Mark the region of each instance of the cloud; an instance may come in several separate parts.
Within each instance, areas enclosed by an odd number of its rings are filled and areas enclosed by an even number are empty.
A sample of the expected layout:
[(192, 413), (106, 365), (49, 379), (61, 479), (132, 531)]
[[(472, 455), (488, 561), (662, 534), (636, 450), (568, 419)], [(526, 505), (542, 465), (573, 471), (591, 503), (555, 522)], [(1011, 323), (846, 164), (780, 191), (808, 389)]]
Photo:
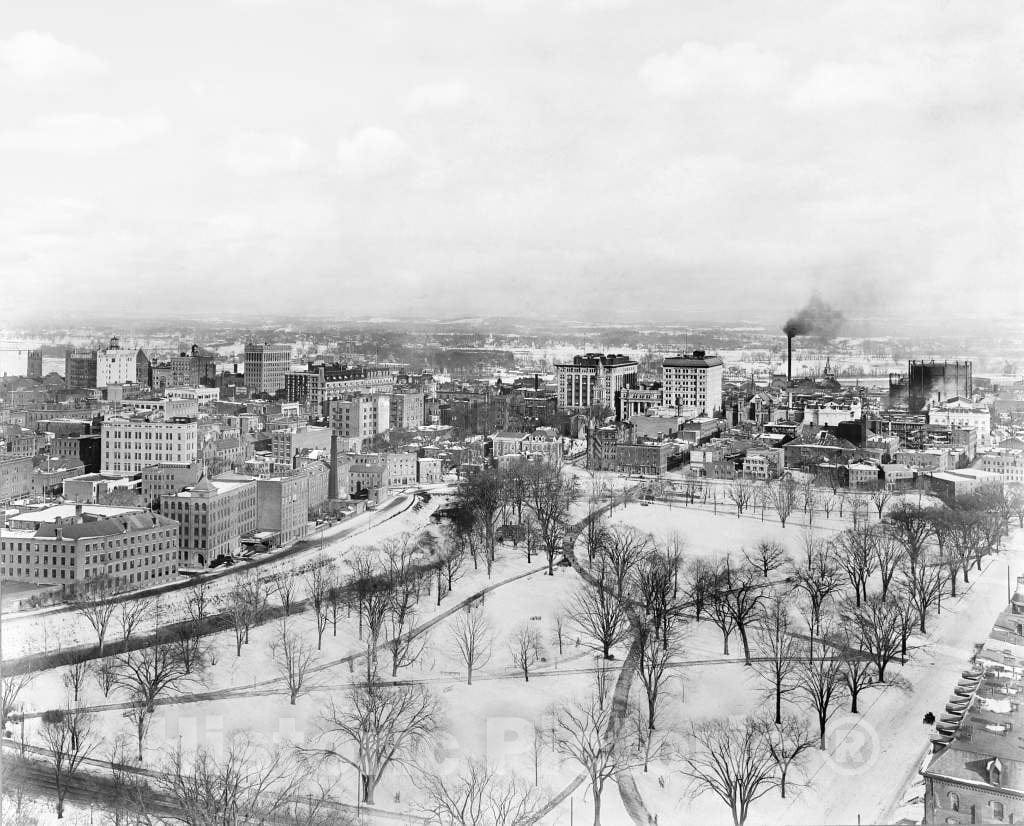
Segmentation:
[(384, 177), (409, 168), (413, 160), (411, 151), (405, 141), (394, 131), (379, 127), (366, 127), (355, 133), (351, 138), (338, 141), (336, 152), (337, 170), (342, 176), (352, 179), (368, 179)]
[(736, 43), (719, 46), (697, 42), (687, 42), (675, 52), (658, 54), (644, 62), (639, 73), (641, 79), (652, 93), (659, 96), (680, 98), (693, 97), (708, 93), (760, 94), (777, 88), (785, 79), (787, 63), (775, 55), (749, 43)]
[(461, 79), (438, 83), (421, 85), (411, 91), (406, 100), (406, 108), (408, 112), (417, 113), (432, 110), (457, 108), (466, 102), (469, 97), (469, 88)]
[(0, 42), (0, 65), (19, 82), (28, 85), (44, 85), (103, 75), (107, 72), (107, 66), (100, 58), (73, 45), (61, 42), (47, 32), (22, 31)]
[(244, 132), (234, 136), (229, 140), (225, 149), (225, 163), (232, 172), (244, 176), (258, 176), (293, 171), (308, 167), (313, 159), (313, 154), (308, 144), (297, 136), (284, 134), (251, 132)]
[(825, 62), (814, 67), (808, 76), (793, 89), (790, 100), (793, 107), (805, 109), (834, 107), (834, 108), (881, 104), (892, 102), (897, 98), (896, 79), (892, 73), (878, 64)]
[(37, 118), (30, 127), (0, 131), (0, 149), (57, 153), (77, 156), (94, 154), (141, 143), (165, 132), (169, 126), (166, 118), (158, 110), (129, 117), (116, 117), (92, 113), (77, 113)]

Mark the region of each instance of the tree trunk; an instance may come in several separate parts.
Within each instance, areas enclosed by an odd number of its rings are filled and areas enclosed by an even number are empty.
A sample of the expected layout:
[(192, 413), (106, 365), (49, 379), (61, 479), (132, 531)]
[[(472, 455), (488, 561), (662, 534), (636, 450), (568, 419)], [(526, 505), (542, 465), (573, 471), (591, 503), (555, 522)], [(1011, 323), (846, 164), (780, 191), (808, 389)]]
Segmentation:
[(592, 786), (592, 793), (594, 808), (594, 815), (593, 826), (601, 826), (601, 794), (597, 791), (596, 787)]
[(851, 713), (859, 713), (857, 705), (859, 691), (851, 691)]
[(723, 655), (729, 655), (729, 635), (723, 633)]
[(738, 627), (740, 633), (744, 651), (745, 665), (752, 665), (751, 660), (749, 644), (745, 627), (746, 626), (741, 624)]
[(290, 693), (290, 702), (291, 706), (296, 704), (297, 691), (293, 689)]
[[(781, 725), (781, 696), (782, 692), (780, 683), (777, 683), (775, 693), (775, 725)], [(783, 786), (784, 784), (784, 776), (783, 778)]]
[(819, 746), (822, 751), (826, 751), (825, 734), (825, 730), (826, 722), (823, 720), (819, 720)]
[(783, 769), (780, 774), (780, 786), (781, 798), (784, 799), (786, 798), (786, 773)]
[(366, 804), (373, 805), (374, 801), (374, 793), (376, 784), (371, 776), (364, 774), (361, 775), (362, 797), (362, 802)]

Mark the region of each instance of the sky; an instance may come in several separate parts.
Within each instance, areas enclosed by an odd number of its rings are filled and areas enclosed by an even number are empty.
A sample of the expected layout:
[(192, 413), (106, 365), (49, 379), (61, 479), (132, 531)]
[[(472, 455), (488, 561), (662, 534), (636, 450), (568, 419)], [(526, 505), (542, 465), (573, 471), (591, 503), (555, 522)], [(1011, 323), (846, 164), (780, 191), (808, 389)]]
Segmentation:
[(812, 0), (181, 0), (177, 2), (12, 0), (0, 20), (0, 315), (79, 319), (91, 312), (287, 312), (336, 316), (515, 315), (596, 319), (786, 318), (814, 292), (861, 315), (1007, 316), (1024, 310), (1024, 9), (1002, 0)]

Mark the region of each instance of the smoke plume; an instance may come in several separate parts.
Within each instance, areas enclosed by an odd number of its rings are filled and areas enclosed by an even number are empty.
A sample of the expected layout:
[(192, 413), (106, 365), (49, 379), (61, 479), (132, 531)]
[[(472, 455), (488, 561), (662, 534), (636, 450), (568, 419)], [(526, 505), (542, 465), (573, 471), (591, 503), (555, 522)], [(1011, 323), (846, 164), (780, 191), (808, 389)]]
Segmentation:
[(830, 306), (817, 295), (813, 295), (805, 307), (787, 321), (782, 329), (789, 339), (796, 336), (819, 336), (825, 338), (837, 335), (844, 321), (841, 311)]

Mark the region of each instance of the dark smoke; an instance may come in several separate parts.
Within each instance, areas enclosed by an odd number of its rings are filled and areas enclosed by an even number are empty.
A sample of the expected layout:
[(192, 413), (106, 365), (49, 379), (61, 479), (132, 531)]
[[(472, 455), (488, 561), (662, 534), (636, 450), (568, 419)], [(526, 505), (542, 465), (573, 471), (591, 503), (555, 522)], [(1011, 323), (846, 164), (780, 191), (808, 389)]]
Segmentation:
[(813, 295), (807, 305), (785, 323), (782, 329), (789, 339), (796, 336), (816, 336), (827, 338), (837, 335), (844, 321), (841, 311), (832, 307), (822, 300), (818, 295)]

